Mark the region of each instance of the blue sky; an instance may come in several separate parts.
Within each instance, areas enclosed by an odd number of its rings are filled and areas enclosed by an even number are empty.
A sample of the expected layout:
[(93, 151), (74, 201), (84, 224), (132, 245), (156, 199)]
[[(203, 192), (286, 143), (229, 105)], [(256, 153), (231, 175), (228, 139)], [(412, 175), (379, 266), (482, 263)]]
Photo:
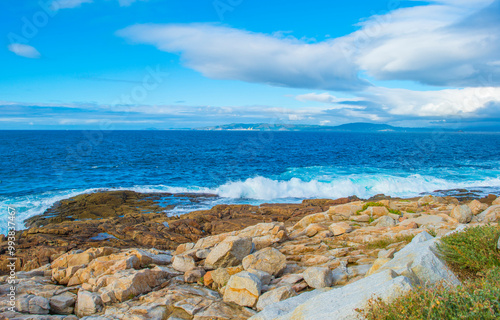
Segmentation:
[(188, 128), (229, 123), (279, 122), (330, 125), (362, 121), (411, 126), (445, 125), (452, 126), (498, 125), (500, 117), (500, 1), (486, 0), (384, 1), (327, 1), (199, 0), (195, 1), (133, 0), (4, 0), (0, 5), (0, 30), (4, 35), (0, 48), (0, 129), (99, 129)]

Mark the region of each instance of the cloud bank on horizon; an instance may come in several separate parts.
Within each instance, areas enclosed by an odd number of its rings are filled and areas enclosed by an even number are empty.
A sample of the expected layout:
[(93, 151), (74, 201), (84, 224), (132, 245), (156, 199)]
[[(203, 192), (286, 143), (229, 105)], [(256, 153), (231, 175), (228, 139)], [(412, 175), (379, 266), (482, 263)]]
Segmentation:
[[(248, 83), (248, 90), (257, 96), (262, 87), (262, 98), (274, 92), (289, 99), (268, 105), (236, 100), (229, 105), (221, 101), (216, 106), (154, 103), (148, 104), (141, 101), (123, 101), (113, 104), (98, 102), (84, 104), (76, 102), (27, 104), (20, 101), (0, 103), (0, 124), (9, 118), (31, 123), (37, 119), (48, 124), (47, 111), (58, 125), (88, 125), (107, 117), (111, 122), (172, 127), (173, 122), (183, 128), (232, 122), (264, 122), (272, 116), (280, 120), (314, 124), (335, 124), (365, 120), (398, 124), (416, 124), (427, 125), (436, 121), (498, 124), (500, 115), (500, 0), (433, 0), (423, 5), (401, 6), (399, 1), (390, 1), (387, 5), (389, 10), (366, 18), (357, 24), (357, 30), (340, 36), (321, 39), (298, 38), (279, 29), (272, 33), (252, 31), (218, 22), (135, 23), (114, 32), (116, 38), (125, 40), (123, 45), (132, 48), (153, 46), (165, 55), (165, 60), (178, 56), (177, 65), (186, 70), (193, 70), (214, 85), (232, 87), (234, 82)], [(8, 49), (20, 57), (41, 58), (40, 52), (32, 45), (20, 43), (9, 44)], [(60, 8), (76, 10), (99, 0), (58, 0), (53, 3)], [(119, 6), (130, 6), (136, 0), (119, 0)], [(151, 1), (141, 4), (145, 6), (160, 5)], [(126, 111), (128, 118), (120, 120)], [(283, 101), (290, 104), (285, 107)]]

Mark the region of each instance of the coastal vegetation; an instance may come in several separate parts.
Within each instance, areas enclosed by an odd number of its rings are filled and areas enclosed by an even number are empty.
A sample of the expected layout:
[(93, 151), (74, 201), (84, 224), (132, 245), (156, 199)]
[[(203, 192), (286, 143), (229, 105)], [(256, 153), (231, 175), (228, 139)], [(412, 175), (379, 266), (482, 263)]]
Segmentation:
[(442, 238), (436, 247), (439, 254), (450, 266), (461, 279), (463, 283), (453, 289), (443, 283), (436, 286), (422, 286), (389, 303), (377, 298), (370, 300), (367, 308), (359, 312), (367, 320), (426, 319), (436, 320), (447, 319), (500, 319), (500, 251), (499, 244), (500, 230), (498, 226), (487, 225), (471, 227), (463, 231), (455, 232)]

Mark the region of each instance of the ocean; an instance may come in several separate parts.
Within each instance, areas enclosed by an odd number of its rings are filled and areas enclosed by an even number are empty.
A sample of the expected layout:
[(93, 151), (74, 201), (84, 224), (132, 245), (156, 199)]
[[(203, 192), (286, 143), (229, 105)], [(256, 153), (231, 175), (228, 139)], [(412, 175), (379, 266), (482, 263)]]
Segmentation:
[(477, 195), (500, 194), (500, 134), (438, 133), (408, 133), (270, 132), (234, 131), (0, 131), (0, 183), (1, 233), (7, 229), (8, 205), (17, 209), (18, 229), (23, 228), (22, 220), (42, 213), (57, 201), (80, 194), (100, 190), (114, 190), (125, 189), (143, 192), (196, 193), (213, 193), (219, 196), (196, 202), (175, 198), (177, 207), (164, 214), (179, 214), (197, 209), (207, 209), (216, 204), (258, 204), (266, 202), (298, 202), (307, 198), (336, 198), (354, 195), (364, 199), (379, 194), (401, 197), (412, 197), (435, 192), (439, 190), (462, 189), (473, 190)]

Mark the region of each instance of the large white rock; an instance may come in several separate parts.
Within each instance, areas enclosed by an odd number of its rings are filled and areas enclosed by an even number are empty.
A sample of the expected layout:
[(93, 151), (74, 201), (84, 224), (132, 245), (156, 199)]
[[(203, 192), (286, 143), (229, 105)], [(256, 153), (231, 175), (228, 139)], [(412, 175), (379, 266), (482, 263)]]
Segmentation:
[(316, 289), (321, 288), (328, 287), (332, 286), (333, 281), (333, 277), (332, 272), (329, 268), (321, 267), (310, 267), (304, 271), (303, 275), (304, 279), (309, 286)]
[(240, 264), (244, 257), (250, 254), (252, 250), (252, 239), (248, 237), (244, 238), (232, 236), (228, 237), (214, 248), (208, 255), (205, 261), (205, 267), (216, 269), (217, 268), (235, 266)]
[(261, 270), (266, 272), (272, 275), (277, 275), (281, 273), (286, 267), (286, 256), (276, 249), (268, 247), (258, 251), (244, 258), (242, 262), (243, 266), (245, 270), (252, 269)]
[(442, 281), (453, 286), (461, 283), (454, 274), (441, 260), (434, 252), (437, 240), (425, 231), (415, 236), (411, 243), (395, 254), (393, 259), (380, 267), (377, 272), (388, 270), (392, 270), (411, 279), (414, 284), (422, 285), (426, 284), (430, 285)]
[(292, 297), (296, 296), (295, 290), (293, 290), (291, 285), (280, 287), (267, 292), (260, 296), (258, 302), (256, 306), (257, 310), (261, 310), (268, 306)]
[[(369, 299), (375, 296), (379, 297), (385, 301), (390, 301), (412, 289), (411, 281), (405, 277), (399, 276), (391, 270), (385, 270), (387, 271), (375, 274), (340, 288), (334, 289), (320, 294), (310, 299), (299, 305), (292, 311), (285, 314), (281, 312), (280, 316), (272, 318), (264, 317), (259, 313), (250, 319), (256, 319), (297, 320), (302, 319), (329, 320), (356, 319), (358, 314), (354, 309), (366, 307)], [(265, 307), (265, 314), (271, 314)], [(277, 304), (268, 307), (271, 309)]]
[(469, 206), (465, 205), (459, 205), (461, 206), (456, 206), (451, 212), (450, 216), (457, 220), (458, 220), (459, 223), (468, 223), (472, 220), (473, 214)]
[(262, 287), (260, 279), (255, 275), (246, 271), (244, 271), (239, 273), (232, 276), (229, 280), (224, 291), (223, 301), (228, 302), (233, 302), (241, 306), (254, 307), (258, 300), (261, 293)]

